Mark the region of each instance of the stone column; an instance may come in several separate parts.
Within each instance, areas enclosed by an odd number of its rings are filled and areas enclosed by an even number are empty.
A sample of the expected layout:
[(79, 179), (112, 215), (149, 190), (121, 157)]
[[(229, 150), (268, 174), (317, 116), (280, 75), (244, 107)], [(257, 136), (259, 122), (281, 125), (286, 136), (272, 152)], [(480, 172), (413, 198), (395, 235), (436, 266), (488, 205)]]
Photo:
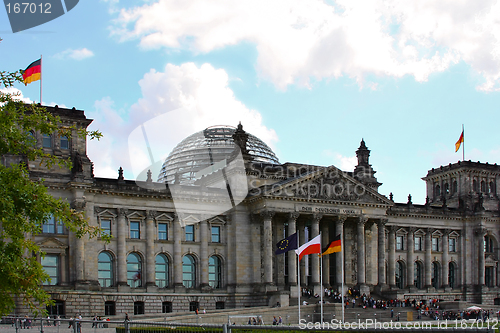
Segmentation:
[[(318, 294), (317, 286), (321, 285), (320, 284), (320, 269), (319, 271), (320, 266), (319, 257), (316, 253), (310, 256), (311, 264), (311, 280), (312, 284), (315, 289), (314, 292)], [(322, 218), (322, 214), (314, 214), (313, 216), (311, 230), (311, 239), (319, 235), (319, 222)]]
[(336, 271), (336, 279), (335, 279), (338, 289), (339, 290), (340, 290), (342, 282), (343, 257), (343, 252), (345, 247), (344, 238), (344, 233), (343, 231), (344, 227), (344, 223), (348, 217), (344, 216), (338, 216), (335, 226), (335, 234), (337, 235), (341, 234), (341, 252), (338, 252), (334, 255), (336, 255), (336, 264), (337, 262)]
[(425, 288), (431, 288), (432, 286), (432, 253), (432, 235), (433, 229), (429, 228), (426, 230), (425, 241), (425, 258), (424, 256), (425, 262), (425, 273), (424, 277), (425, 279), (424, 284)]
[(272, 264), (273, 254), (272, 229), (272, 218), (276, 212), (270, 211), (264, 211), (260, 213), (264, 223), (263, 245), (264, 251), (263, 250), (264, 272), (264, 283), (269, 285), (273, 284), (273, 266)]
[(155, 225), (154, 217), (156, 216), (156, 211), (148, 210), (146, 213), (146, 237), (147, 241), (146, 246), (146, 287), (152, 287), (156, 285), (155, 278)]
[(368, 218), (364, 216), (359, 216), (357, 223), (357, 279), (358, 285), (365, 285), (366, 280), (365, 279), (365, 234), (364, 236), (365, 230), (365, 225), (368, 220)]
[[(318, 259), (322, 260), (322, 272), (321, 272), (323, 280), (323, 285), (327, 288), (331, 287), (330, 286), (330, 274), (329, 276), (330, 268), (330, 255), (326, 255), (328, 256), (321, 257)], [(321, 241), (322, 249), (326, 248), (329, 244), (330, 239), (329, 238), (329, 228), (328, 223), (324, 222), (321, 226)]]
[(60, 284), (63, 285), (68, 285), (67, 272), (67, 265), (66, 250), (65, 248), (61, 254), (60, 253), (61, 271), (61, 277)]
[(407, 286), (409, 287), (413, 287), (414, 285), (414, 233), (417, 229), (413, 227), (410, 227), (407, 236)]
[(182, 280), (182, 249), (181, 242), (183, 238), (183, 234), (179, 215), (175, 214), (173, 225), (174, 233), (173, 256), (174, 280), (173, 278), (174, 287), (180, 287), (183, 285)]
[[(305, 260), (300, 260), (299, 269), (300, 278), (300, 282), (301, 286), (307, 286), (306, 269), (305, 264)], [(299, 243), (298, 245), (300, 246), (306, 242), (305, 237), (305, 227), (303, 223), (300, 223), (300, 225), (298, 229), (299, 235)]]
[(478, 285), (480, 286), (484, 286), (485, 284), (485, 261), (484, 242), (484, 238), (488, 230), (483, 227), (481, 227), (477, 229), (476, 230), (477, 245), (478, 251)]
[[(293, 250), (288, 253), (288, 281), (290, 286), (297, 286), (297, 256)], [(298, 231), (296, 229), (296, 221), (300, 214), (298, 212), (294, 212), (289, 214), (288, 219), (288, 235), (291, 235)], [(299, 240), (299, 242), (303, 240)]]
[(201, 288), (209, 286), (208, 261), (208, 253), (209, 231), (208, 233), (209, 225), (207, 220), (200, 222), (200, 231), (201, 241), (200, 254), (201, 258), (200, 259), (201, 263), (200, 267), (201, 269), (200, 276)]
[(441, 288), (445, 288), (449, 287), (448, 279), (449, 261), (449, 238), (450, 229), (445, 229), (444, 232), (442, 239), (442, 257), (441, 278)]
[(386, 252), (385, 231), (385, 226), (388, 220), (386, 219), (380, 219), (378, 222), (378, 284), (379, 288), (383, 289), (387, 284), (386, 280), (385, 257)]
[(388, 281), (389, 285), (391, 288), (395, 287), (396, 283), (395, 277), (396, 259), (396, 244), (395, 240), (397, 227), (395, 226), (389, 226), (388, 245)]
[(126, 216), (128, 212), (128, 209), (118, 208), (117, 229), (117, 261), (118, 281), (118, 286), (123, 286), (128, 285), (127, 280), (127, 261), (126, 254), (127, 256), (126, 246), (126, 242), (128, 227)]

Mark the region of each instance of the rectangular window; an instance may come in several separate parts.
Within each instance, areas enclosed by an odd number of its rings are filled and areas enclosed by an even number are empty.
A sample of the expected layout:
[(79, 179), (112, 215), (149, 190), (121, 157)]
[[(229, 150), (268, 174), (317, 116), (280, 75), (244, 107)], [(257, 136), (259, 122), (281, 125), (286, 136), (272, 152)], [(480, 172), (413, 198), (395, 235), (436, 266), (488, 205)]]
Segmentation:
[(158, 239), (161, 240), (168, 240), (168, 233), (167, 224), (165, 223), (159, 223), (158, 226)]
[(225, 302), (223, 301), (217, 301), (216, 304), (216, 309), (225, 309)]
[(422, 245), (421, 242), (421, 237), (415, 237), (414, 240), (414, 250), (417, 251), (421, 251), (422, 247), (420, 246)]
[(439, 239), (435, 237), (433, 238), (432, 239), (432, 251), (436, 252), (439, 251)]
[(189, 305), (189, 311), (194, 311), (199, 310), (199, 302), (197, 301), (191, 301)]
[(456, 239), (454, 238), (450, 238), (449, 241), (449, 252), (456, 252)]
[(135, 239), (139, 239), (140, 237), (140, 223), (138, 222), (130, 222), (130, 238)]
[(116, 315), (116, 311), (115, 302), (113, 301), (106, 301), (105, 304), (105, 315), (108, 316), (112, 315)]
[(50, 280), (45, 280), (44, 285), (57, 285), (59, 282), (59, 256), (57, 255), (45, 255), (45, 257), (41, 258), (41, 264), (46, 273), (50, 276)]
[(68, 137), (64, 136), (63, 135), (60, 139), (60, 147), (61, 149), (65, 149), (65, 150), (69, 149), (69, 142)]
[(192, 225), (188, 225), (186, 226), (185, 227), (185, 236), (186, 241), (194, 241), (194, 226)]
[(134, 315), (140, 315), (145, 313), (145, 307), (144, 302), (140, 301), (136, 301), (135, 303), (134, 301)]
[(396, 250), (404, 250), (404, 236), (396, 236)]
[(214, 243), (220, 243), (220, 227), (218, 226), (212, 226), (211, 229), (211, 241)]
[(101, 228), (104, 234), (109, 235), (111, 235), (111, 220), (101, 220)]
[(55, 234), (53, 233), (63, 234), (64, 228), (63, 229), (63, 224), (60, 222), (56, 222), (55, 218), (51, 215), (49, 219), (42, 225), (42, 233), (50, 233)]
[(173, 312), (173, 309), (172, 302), (167, 301), (163, 301), (165, 302), (162, 302), (162, 313), (169, 313)]

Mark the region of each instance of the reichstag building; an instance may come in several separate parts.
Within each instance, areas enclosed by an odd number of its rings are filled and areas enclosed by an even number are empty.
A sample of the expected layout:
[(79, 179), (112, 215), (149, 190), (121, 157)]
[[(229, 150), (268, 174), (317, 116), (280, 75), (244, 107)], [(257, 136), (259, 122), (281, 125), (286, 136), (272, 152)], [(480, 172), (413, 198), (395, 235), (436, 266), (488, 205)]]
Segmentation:
[[(326, 288), (339, 288), (341, 284), (341, 266), (345, 272), (345, 286), (383, 298), (459, 300), (487, 304), (500, 303), (498, 267), (500, 227), (498, 188), (500, 184), (500, 167), (495, 164), (463, 161), (429, 170), (423, 179), (427, 190), (426, 204), (398, 203), (378, 192), (379, 182), (369, 161), (370, 151), (363, 140), (356, 152), (358, 162), (354, 170), (344, 171), (332, 166), (320, 166), (281, 162), (264, 142), (244, 130), (241, 124), (235, 127), (227, 126), (210, 127), (190, 136), (179, 143), (164, 162), (159, 176), (147, 171), (147, 177), (142, 181), (124, 179), (121, 167), (115, 179), (94, 177), (92, 163), (87, 156), (86, 141), (75, 135), (70, 139), (36, 134), (37, 144), (46, 151), (73, 160), (73, 169), (51, 169), (29, 162), (30, 174), (35, 179), (43, 178), (52, 195), (67, 199), (75, 210), (84, 211), (90, 222), (113, 236), (109, 244), (99, 239), (77, 238), (56, 221), (50, 220), (43, 227), (43, 233), (33, 238), (46, 254), (41, 262), (52, 279), (44, 286), (55, 301), (49, 312), (69, 317), (81, 312), (82, 316), (163, 313), (204, 309), (208, 311), (216, 309), (298, 304), (297, 268), (302, 287), (320, 293), (320, 273)], [(341, 233), (344, 257), (337, 253), (324, 257), (322, 267), (316, 255), (300, 261), (299, 268), (294, 252), (275, 255), (276, 242), (297, 231), (301, 244), (321, 233), (323, 245)], [(63, 122), (86, 128), (92, 122), (81, 110), (47, 107), (49, 111), (59, 116)], [(21, 302), (16, 309), (16, 314), (28, 314)]]

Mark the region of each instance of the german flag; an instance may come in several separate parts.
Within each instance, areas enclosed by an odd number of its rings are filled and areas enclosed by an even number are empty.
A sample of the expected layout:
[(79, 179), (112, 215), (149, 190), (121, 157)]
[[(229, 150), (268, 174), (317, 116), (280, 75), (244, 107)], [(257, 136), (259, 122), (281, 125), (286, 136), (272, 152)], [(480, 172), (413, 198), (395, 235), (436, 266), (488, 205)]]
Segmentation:
[(464, 141), (464, 132), (463, 130), (458, 141), (456, 142), (455, 147), (456, 148), (455, 152), (457, 152), (460, 148), (461, 145)]
[(341, 236), (340, 234), (336, 236), (326, 249), (325, 248), (321, 256), (327, 255), (333, 253), (340, 252), (341, 250)]
[(30, 64), (23, 72), (23, 80), (25, 84), (26, 85), (30, 83), (41, 79), (41, 59), (38, 59)]

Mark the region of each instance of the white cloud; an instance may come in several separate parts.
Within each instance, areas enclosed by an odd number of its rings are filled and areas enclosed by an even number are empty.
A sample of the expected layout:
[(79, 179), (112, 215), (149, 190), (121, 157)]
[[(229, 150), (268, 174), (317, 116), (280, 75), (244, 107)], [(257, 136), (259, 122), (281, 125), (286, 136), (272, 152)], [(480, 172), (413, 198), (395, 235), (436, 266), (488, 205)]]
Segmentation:
[(83, 48), (79, 49), (75, 49), (77, 50), (72, 49), (68, 49), (59, 53), (58, 53), (53, 57), (60, 59), (65, 59), (70, 58), (76, 60), (81, 60), (94, 56), (94, 53), (86, 48)]
[(357, 164), (357, 160), (356, 156), (344, 156), (340, 154), (336, 154), (335, 157), (338, 162), (338, 167), (343, 171), (347, 171), (352, 172)]
[(16, 88), (12, 87), (7, 87), (9, 88), (4, 88), (0, 89), (0, 92), (6, 94), (10, 94), (14, 100), (22, 101), (23, 102), (29, 104), (33, 103), (33, 101), (27, 97), (24, 97), (22, 91)]
[(333, 77), (348, 76), (354, 78), (362, 86), (367, 75), (400, 77), (411, 74), (418, 81), (425, 81), (431, 73), (443, 71), (459, 61), (464, 61), (485, 80), (478, 88), (484, 90), (500, 90), (500, 24), (497, 19), (500, 15), (500, 2), (488, 0), (478, 2), (471, 0), (454, 1), (450, 0), (440, 1), (427, 0), (415, 1), (383, 0), (366, 1), (360, 0), (336, 0), (332, 6), (321, 0), (276, 0), (271, 2), (262, 0), (241, 0), (237, 1), (217, 0), (210, 1), (198, 0), (177, 1), (173, 0), (159, 0), (154, 3), (148, 3), (129, 9), (122, 9), (113, 31), (124, 39), (140, 38), (140, 45), (145, 48), (181, 48), (203, 53), (245, 41), (254, 43), (258, 51), (257, 68), (260, 75), (282, 88), (294, 83), (308, 85), (310, 78), (320, 79)]
[[(232, 91), (228, 86), (228, 74), (223, 70), (214, 68), (207, 63), (199, 67), (192, 63), (187, 63), (179, 66), (167, 64), (162, 73), (151, 69), (139, 82), (143, 96), (131, 107), (126, 120), (119, 114), (109, 97), (95, 103), (96, 112), (90, 112), (90, 116), (95, 118), (93, 128), (98, 128), (104, 133), (104, 139), (99, 142), (99, 148), (89, 148), (90, 157), (96, 164), (96, 170), (106, 170), (98, 176), (117, 177), (117, 170), (120, 165), (127, 171), (131, 170), (128, 142), (128, 136), (132, 130), (152, 119), (158, 120), (160, 130), (147, 133), (156, 161), (164, 159), (168, 154), (181, 140), (194, 133), (213, 125), (227, 125), (236, 126), (240, 120), (245, 130), (258, 137), (272, 147), (277, 140), (275, 131), (264, 126), (260, 112), (248, 108), (236, 99)], [(134, 152), (134, 164), (146, 167), (149, 159), (137, 162), (138, 156)], [(140, 156), (148, 156), (145, 151)]]

